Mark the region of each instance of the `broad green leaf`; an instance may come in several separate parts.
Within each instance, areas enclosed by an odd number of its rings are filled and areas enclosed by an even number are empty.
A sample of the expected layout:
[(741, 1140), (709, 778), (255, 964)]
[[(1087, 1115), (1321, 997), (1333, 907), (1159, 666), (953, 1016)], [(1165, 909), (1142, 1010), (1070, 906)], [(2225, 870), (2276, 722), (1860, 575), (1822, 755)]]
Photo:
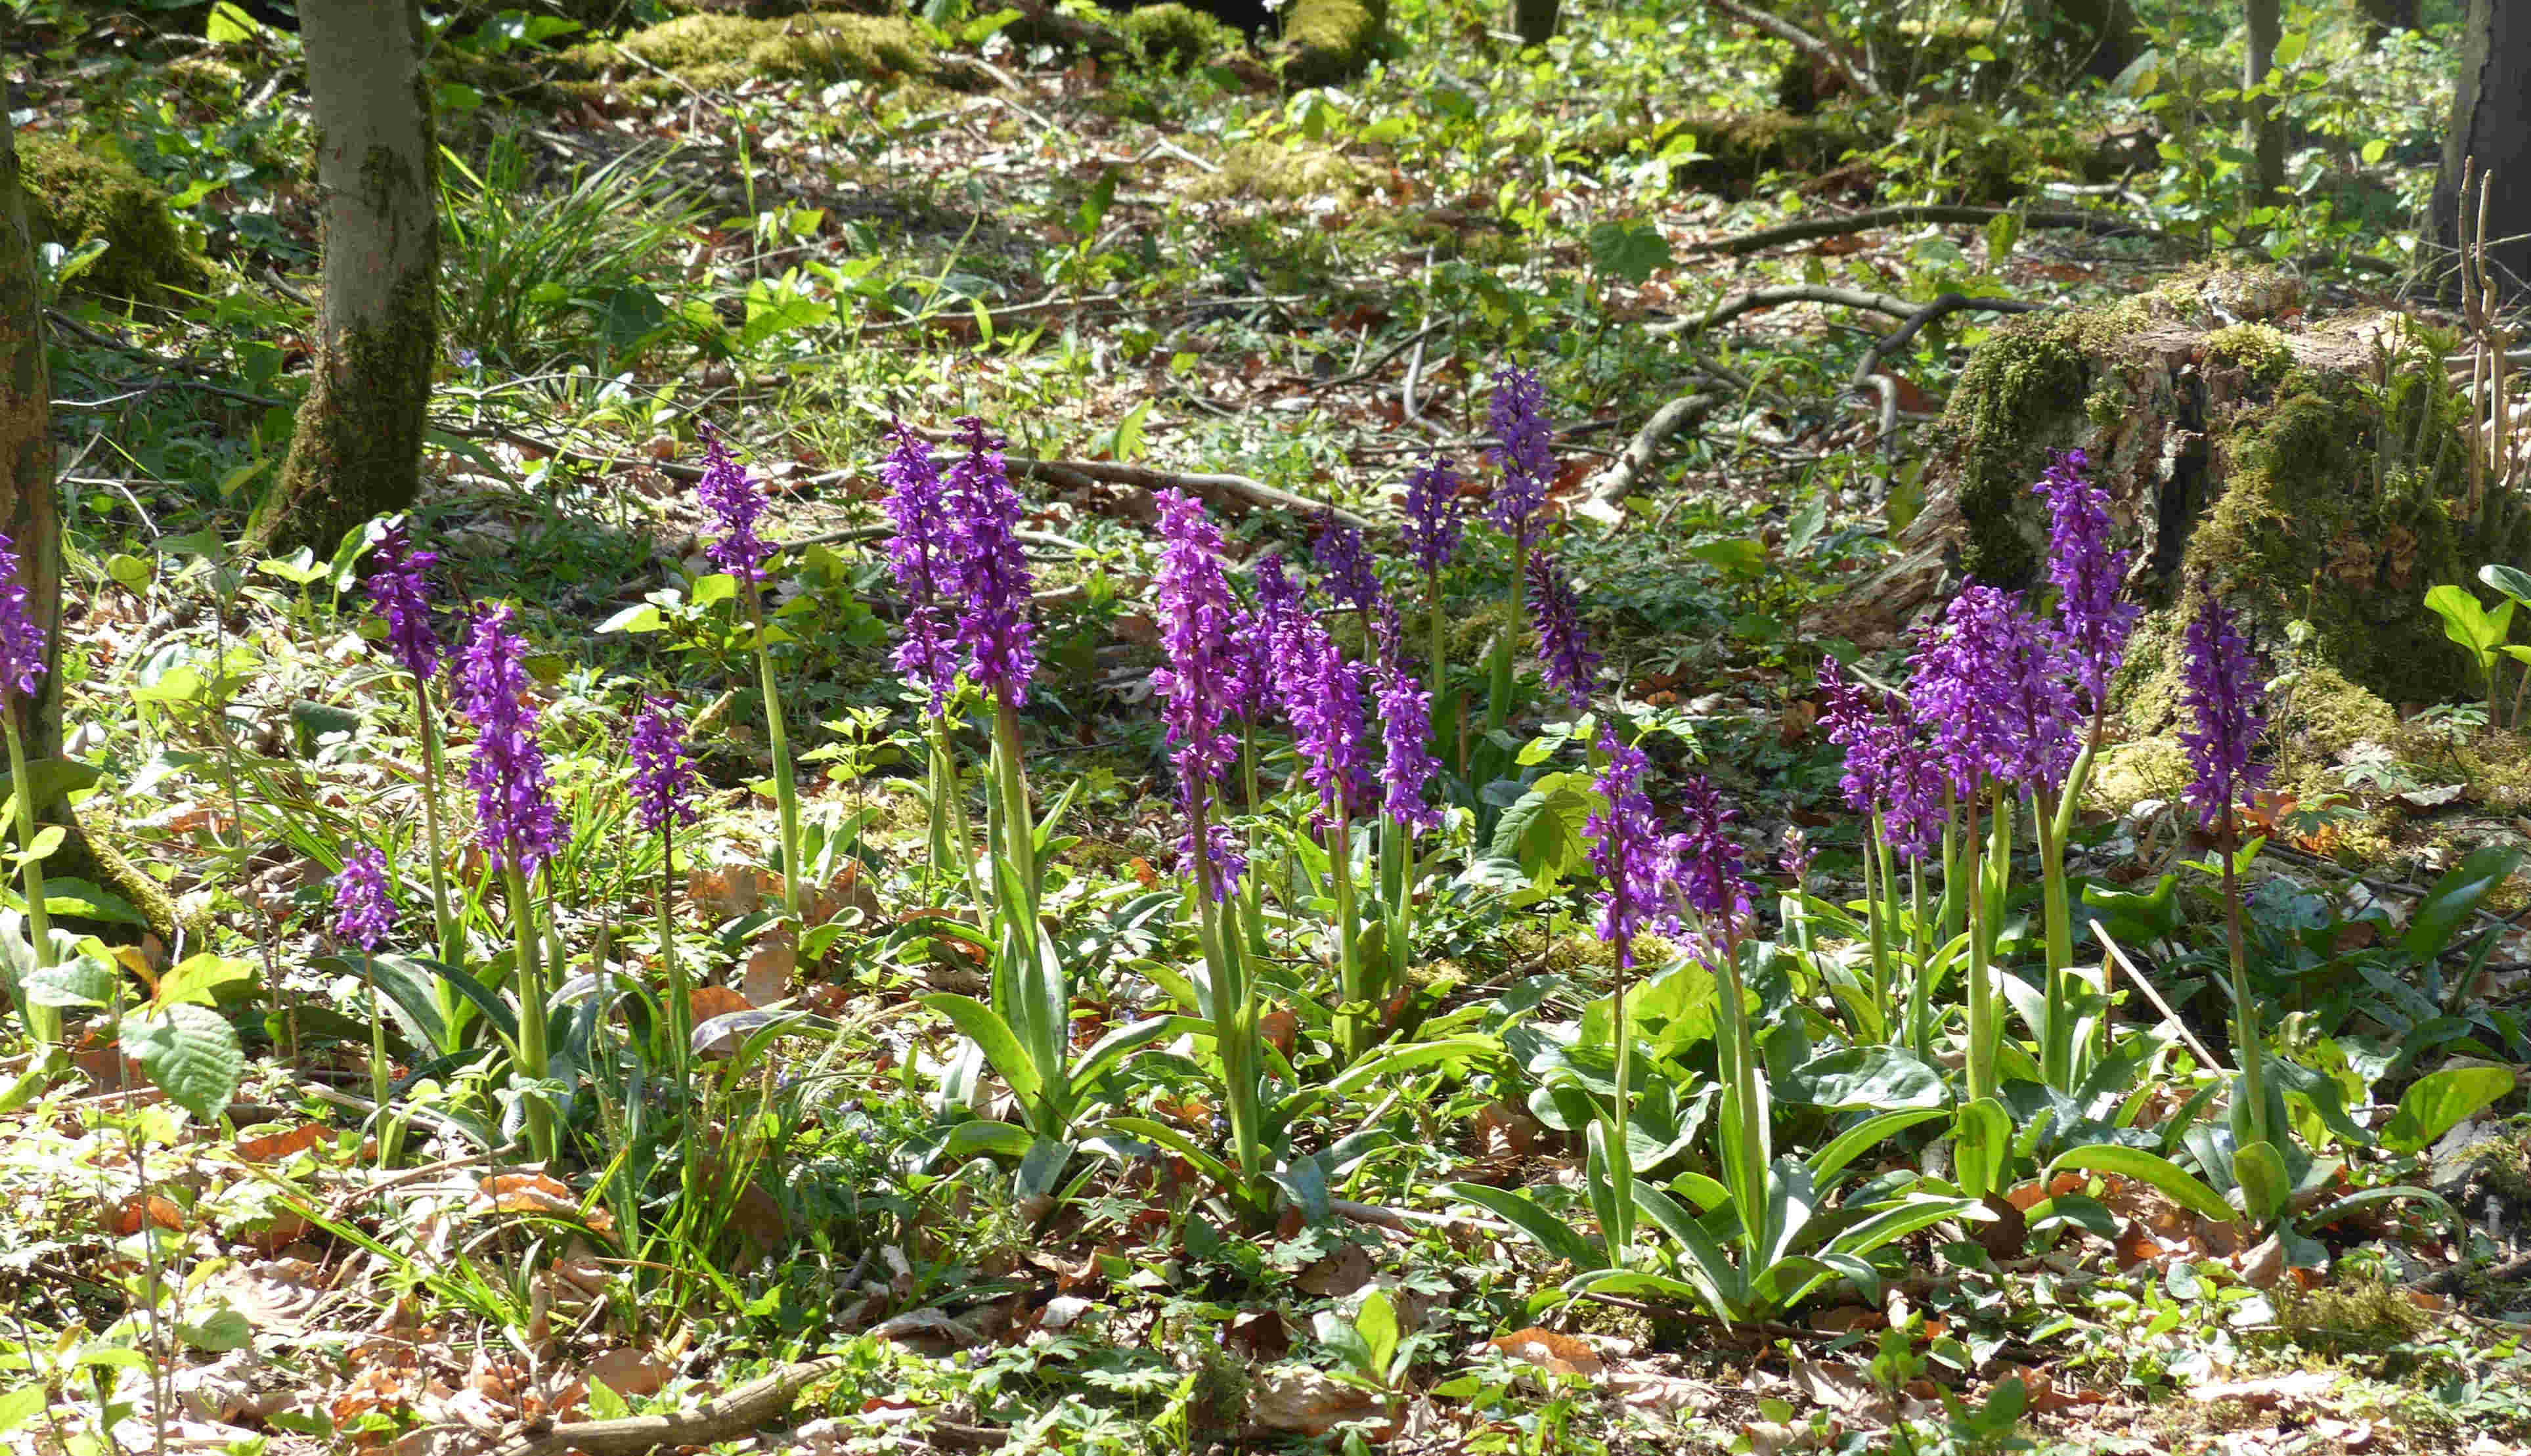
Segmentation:
[(1771, 1091), (1777, 1101), (1846, 1110), (1890, 1111), (1940, 1106), (1946, 1097), (1940, 1072), (1908, 1049), (1890, 1046), (1846, 1047), (1815, 1057), (1776, 1080)]
[(2482, 567), (2478, 574), (2481, 582), (2515, 601), (2531, 607), (2531, 574), (2509, 565), (2490, 564)]
[(2501, 845), (2488, 845), (2473, 852), (2444, 874), (2420, 901), (2400, 941), (2400, 952), (2412, 962), (2421, 964), (2442, 953), (2449, 944), (2459, 927), (2487, 897), (2510, 877), (2522, 861), (2521, 851)]
[(13, 1431), (43, 1411), (47, 1403), (47, 1391), (41, 1381), (21, 1386), (0, 1397), (0, 1434)]
[(1441, 1190), (1453, 1198), (1485, 1208), (1519, 1230), (1554, 1258), (1570, 1262), (1581, 1268), (1606, 1268), (1607, 1260), (1565, 1220), (1551, 1215), (1522, 1194), (1479, 1184), (1455, 1183), (1443, 1185)]
[(1592, 226), (1586, 240), (1595, 265), (1603, 273), (1640, 286), (1673, 261), (1668, 242), (1655, 226), (1642, 221), (1608, 221)]
[(1815, 1181), (1824, 1187), (1838, 1172), (1864, 1151), (1906, 1128), (1943, 1115), (1941, 1108), (1932, 1107), (1895, 1111), (1868, 1119), (1834, 1138), (1810, 1156), (1809, 1166)]
[(242, 958), (231, 958), (204, 951), (189, 957), (170, 970), (160, 981), (154, 1001), (161, 1005), (189, 1002), (209, 1006), (233, 998), (219, 994), (224, 987), (253, 980), (255, 963)]
[(2139, 1179), (2163, 1191), (2187, 1207), (2215, 1221), (2228, 1223), (2236, 1221), (2239, 1215), (2224, 1199), (2202, 1181), (2169, 1160), (2141, 1149), (2114, 1145), (2097, 1144), (2068, 1148), (2050, 1165), (2049, 1176), (2067, 1169), (2114, 1174)]
[(2425, 1148), (2465, 1118), (2511, 1092), (2515, 1078), (2510, 1071), (2496, 1066), (2447, 1067), (2418, 1080), (2402, 1096), (2393, 1117), (2381, 1134), (2382, 1145), (2396, 1151), (2413, 1152)]
[(216, 1121), (233, 1095), (243, 1073), (243, 1054), (234, 1029), (216, 1011), (187, 1003), (164, 1006), (125, 1019), (119, 1039), (122, 1050), (139, 1062), (151, 1079), (174, 1102), (204, 1122)]
[(2242, 1145), (2234, 1152), (2233, 1173), (2243, 1195), (2243, 1209), (2256, 1224), (2264, 1225), (2271, 1222), (2283, 1211), (2292, 1194), (2291, 1182), (2281, 1156), (2272, 1143), (2262, 1140)]
[(1521, 798), (1505, 810), (1495, 828), (1491, 848), (1495, 855), (1515, 861), (1535, 885), (1546, 887), (1578, 872), (1588, 862), (1589, 847), (1583, 831), (1598, 803), (1595, 795), (1587, 791), (1587, 780), (1580, 774), (1547, 774), (1536, 782)]
[(1960, 1189), (1972, 1199), (1981, 1199), (2001, 1188), (2011, 1149), (2013, 1125), (2009, 1114), (1998, 1099), (1989, 1096), (1960, 1107), (1955, 1124), (1955, 1163)]
[(947, 1017), (960, 1032), (978, 1044), (988, 1062), (1010, 1087), (1014, 1095), (1023, 1105), (1037, 1101), (1044, 1089), (1035, 1061), (1030, 1057), (1005, 1020), (986, 1005), (968, 996), (940, 993), (920, 998), (924, 1003)]
[(1396, 1311), (1385, 1291), (1376, 1288), (1366, 1296), (1353, 1324), (1368, 1348), (1374, 1378), (1383, 1377), (1390, 1359), (1394, 1355), (1401, 1331)]

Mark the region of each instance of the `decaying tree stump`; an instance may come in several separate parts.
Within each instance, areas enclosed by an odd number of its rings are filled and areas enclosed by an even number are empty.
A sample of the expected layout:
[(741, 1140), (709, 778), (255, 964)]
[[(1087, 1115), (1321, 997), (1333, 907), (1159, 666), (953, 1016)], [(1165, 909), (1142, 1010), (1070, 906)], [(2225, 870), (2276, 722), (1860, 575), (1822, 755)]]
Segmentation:
[(2149, 685), (2176, 658), (2169, 609), (2197, 581), (2210, 580), (2249, 618), (2261, 646), (2279, 667), (2328, 670), (2391, 704), (2470, 700), (2479, 687), (2421, 597), (2439, 582), (2473, 583), (2482, 563), (2523, 561), (2531, 517), (2509, 490), (2472, 500), (2466, 403), (2443, 364), (2451, 341), (2394, 312), (2306, 318), (2292, 281), (2265, 272), (2225, 271), (2192, 277), (2104, 308), (2029, 315), (2003, 324), (1971, 358), (1939, 427), (1924, 508), (1898, 535), (1898, 557), (1842, 597), (1819, 628), (1869, 644), (1884, 644), (1966, 578), (2021, 588), (2039, 578), (2046, 545), (2045, 510), (2030, 489), (2053, 451), (2082, 447), (2110, 497), (2123, 539), (2140, 547), (2128, 588), (2157, 611), (2130, 656), (2130, 700), (2149, 717), (2168, 712)]

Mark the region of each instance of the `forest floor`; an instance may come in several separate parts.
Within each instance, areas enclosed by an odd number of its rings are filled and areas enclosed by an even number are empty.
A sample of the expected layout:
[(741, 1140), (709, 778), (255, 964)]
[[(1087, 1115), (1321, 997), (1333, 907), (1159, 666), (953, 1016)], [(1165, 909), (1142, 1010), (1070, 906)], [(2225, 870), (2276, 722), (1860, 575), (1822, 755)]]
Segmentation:
[[(666, 986), (656, 932), (664, 895), (698, 1015), (771, 1013), (725, 1025), (684, 1089), (658, 1087), (635, 1022), (589, 1015), (568, 1090), (564, 1155), (533, 1166), (517, 1141), (522, 1096), (491, 1037), (443, 1055), (400, 1013), (388, 1023), (392, 1116), (372, 1117), (372, 1021), (364, 965), (329, 928), (331, 879), (350, 846), (384, 846), (405, 907), (398, 965), (429, 941), (420, 788), (425, 758), (409, 684), (376, 650), (352, 580), (364, 543), (272, 561), (238, 553), (246, 511), (279, 467), (318, 288), (295, 39), (226, 5), (202, 37), (161, 35), (156, 18), (36, 2), (0, 22), (48, 63), (11, 104), (25, 139), (68, 140), (126, 158), (210, 267), (193, 296), (111, 302), (83, 290), (76, 246), (54, 251), (54, 403), (67, 532), (63, 670), (84, 818), (172, 897), (174, 944), (96, 885), (56, 886), (55, 913), (133, 945), (74, 1018), (74, 1069), (0, 1120), (0, 1431), (24, 1450), (2513, 1451), (2531, 1449), (2531, 1118), (2523, 1113), (2530, 841), (2512, 784), (2454, 780), (2456, 755), (2359, 755), (2322, 807), (2386, 827), (2348, 851), (2270, 805), (2251, 902), (2313, 1172), (2289, 1215), (2222, 1216), (2151, 1175), (2070, 1167), (2075, 1129), (2160, 1154), (2247, 1206), (2207, 1133), (2220, 1078), (2182, 1039), (2229, 1057), (2216, 882), (2168, 805), (2099, 805), (2080, 831), (2078, 877), (2102, 915), (2158, 925), (2149, 963), (2177, 1020), (2121, 995), (2122, 1080), (2016, 1104), (1985, 1218), (1934, 1223), (1796, 1301), (1718, 1319), (1677, 1279), (1567, 1297), (1572, 1263), (1455, 1189), (1525, 1190), (1541, 1218), (1598, 1227), (1580, 1088), (1605, 1093), (1609, 952), (1584, 854), (1589, 730), (1526, 683), (1494, 762), (1447, 788), (1413, 944), (1395, 1057), (1341, 1078), (1325, 1009), (1327, 860), (1305, 833), (1253, 868), (1271, 885), (1269, 1015), (1296, 1084), (1330, 1089), (1293, 1131), (1281, 1208), (1244, 1218), (1197, 1162), (1088, 1118), (1053, 1171), (959, 1130), (1014, 1115), (928, 997), (984, 994), (989, 957), (931, 856), (921, 701), (889, 661), (901, 605), (886, 571), (882, 431), (979, 416), (1008, 439), (1036, 574), (1039, 672), (1025, 713), (1029, 772), (1066, 806), (1044, 919), (1072, 976), (1075, 1042), (1170, 1009), (1197, 957), (1177, 871), (1182, 826), (1150, 680), (1167, 624), (1154, 615), (1155, 489), (1198, 476), (1238, 563), (1310, 555), (1315, 506), (1361, 513), (1384, 543), (1410, 465), (1443, 451), (1480, 477), (1493, 371), (1539, 369), (1556, 430), (1551, 544), (1584, 602), (1609, 714), (1653, 748), (1656, 801), (1692, 770), (1739, 809), (1775, 969), (1755, 984), (1782, 1151), (1811, 1155), (1868, 1111), (1949, 1117), (1956, 1053), (1820, 1091), (1852, 1023), (1864, 841), (1816, 720), (1821, 607), (1921, 508), (1948, 439), (1937, 427), (1992, 313), (1949, 313), (1891, 348), (1880, 340), (1907, 311), (1948, 292), (2055, 305), (2107, 303), (2240, 256), (2212, 246), (2227, 184), (2208, 96), (2235, 62), (2169, 68), (2159, 88), (1858, 111), (1863, 140), (1762, 144), (1782, 50), (1692, 5), (1636, 11), (1522, 53), (1458, 5), (1396, 4), (1406, 42), (1371, 72), (1324, 88), (1283, 87), (1265, 59), (1108, 54), (988, 19), (876, 37), (864, 17), (581, 30), (517, 12), (433, 19), (448, 231), (443, 339), (424, 493), (409, 518), (450, 599), (518, 602), (569, 843), (550, 874), (556, 980)], [(2396, 235), (2431, 171), (2448, 50), (2317, 26), (2303, 204), (2265, 229), (2316, 310), (2399, 306), (2408, 255)], [(790, 545), (770, 591), (816, 902), (798, 924), (776, 915), (775, 806), (749, 631), (711, 585), (696, 486), (708, 423), (769, 491), (768, 538)], [(1631, 1133), (1640, 1177), (1702, 1189), (1714, 1107), (1714, 978), (1684, 958), (1654, 968), (1644, 1054), (1661, 1085)], [(629, 823), (622, 780), (629, 714), (646, 694), (692, 714), (710, 804), (669, 866)], [(126, 1054), (117, 1022), (188, 998), (214, 1007), (247, 1056), (215, 1117)], [(1123, 1061), (1095, 1091), (1110, 1112), (1218, 1146), (1210, 1051), (1176, 1036)], [(1510, 555), (1496, 537), (1444, 578), (1439, 630), (1471, 667), (1506, 621)], [(1995, 220), (1897, 223), (1731, 252), (1716, 246), (1789, 219), (1917, 201), (1998, 207)], [(471, 846), (453, 860), (469, 958), (495, 1001), (508, 900)], [(1855, 1170), (1872, 1188), (1954, 1189), (1951, 1141), (1901, 1129)], [(1758, 288), (1847, 289), (1898, 306), (1758, 307), (1708, 328), (1709, 310)], [(1623, 490), (1607, 489), (1635, 433), (1666, 403), (1700, 401)], [(1269, 753), (1257, 822), (1308, 824), (1293, 758)], [(2025, 227), (2001, 204), (2093, 208), (2119, 229)], [(985, 816), (982, 717), (958, 729), (976, 823)], [(1798, 825), (1820, 857), (1800, 887), (1772, 867)], [(1867, 348), (1894, 402), (1846, 386)], [(764, 1394), (721, 1429), (706, 1401)]]

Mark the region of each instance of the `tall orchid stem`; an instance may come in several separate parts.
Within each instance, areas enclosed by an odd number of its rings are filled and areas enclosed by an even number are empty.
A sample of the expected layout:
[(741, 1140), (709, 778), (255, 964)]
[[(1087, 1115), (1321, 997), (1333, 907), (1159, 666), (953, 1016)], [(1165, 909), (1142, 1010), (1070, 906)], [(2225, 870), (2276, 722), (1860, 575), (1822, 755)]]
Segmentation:
[[(1431, 709), (1436, 743), (1446, 746), (1450, 737), (1443, 719), (1448, 710), (1444, 696), (1447, 679), (1447, 639), (1445, 611), (1439, 588), (1439, 573), (1437, 568), (1425, 573), (1428, 607), (1429, 661), (1428, 676)], [(1455, 765), (1464, 773), (1465, 763)]]
[[(2051, 920), (2047, 927), (2052, 958), (2057, 955), (2061, 944), (2063, 965), (2071, 965), (2070, 896), (2061, 880), (2062, 863), (2106, 734), (2107, 712), (2105, 703), (2096, 709), (2085, 742), (2069, 773), (2055, 805), (2052, 826), (2055, 851), (2046, 861), (2059, 872), (2059, 907), (2064, 911), (2061, 938), (2058, 920)], [(2098, 986), (2105, 1005), (2097, 1018), (2100, 1033), (2099, 1053), (2105, 1059), (2110, 1052), (2111, 1020), (2107, 1009), (2111, 980), (2105, 952)]]
[[(1961, 846), (1963, 831), (1957, 793), (1947, 784), (1944, 789), (1944, 817), (1941, 843), (1942, 886), (1937, 909), (1938, 927), (1933, 939), (1937, 946), (1944, 944), (1961, 931), (1964, 913), (1967, 878), (1962, 874)], [(1972, 803), (1965, 831), (1968, 837), (1974, 838), (1975, 807)]]
[(1001, 812), (1003, 849), (1029, 900), (1024, 909), (1031, 934), (1036, 933), (1035, 922), (1040, 886), (1034, 827), (1019, 731), (1017, 708), (1008, 699), (996, 698), (993, 730), (994, 774)]
[(807, 876), (803, 857), (798, 796), (789, 744), (766, 628), (761, 592), (754, 578), (743, 576), (750, 615), (754, 627), (760, 692), (763, 699), (778, 813), (785, 910), (795, 921), (804, 920), (807, 901)]
[(2264, 1071), (2265, 1054), (2256, 1006), (2248, 980), (2240, 897), (2235, 863), (2236, 822), (2234, 809), (2227, 794), (2222, 818), (2222, 866), (2232, 994), (2236, 1007), (2234, 1059), (2240, 1069), (2240, 1092), (2248, 1104), (2246, 1123), (2252, 1132), (2252, 1141), (2269, 1142), (2270, 1134)]
[(530, 1148), (540, 1161), (551, 1163), (559, 1152), (552, 1108), (541, 1088), (549, 1070), (549, 1037), (546, 1017), (546, 991), (535, 908), (528, 876), (517, 867), (517, 845), (509, 846), (510, 863), (505, 871), (517, 963), (520, 1008), (517, 1058), (521, 1074), (533, 1084), (525, 1111)]
[(1224, 1078), (1224, 1098), (1241, 1184), (1233, 1199), (1252, 1216), (1263, 1212), (1266, 1205), (1258, 1034), (1253, 985), (1247, 976), (1236, 929), (1226, 932), (1222, 923), (1223, 903), (1211, 893), (1215, 875), (1210, 859), (1206, 796), (1199, 795), (1190, 812), (1200, 936), (1207, 966), (1213, 1036)]
[(1718, 1003), (1724, 1017), (1730, 1063), (1726, 1069), (1726, 1130), (1733, 1141), (1729, 1153), (1735, 1203), (1741, 1215), (1746, 1251), (1753, 1268), (1762, 1266), (1770, 1239), (1766, 1179), (1771, 1129), (1766, 1125), (1771, 1114), (1759, 1081), (1756, 1053), (1745, 1002), (1746, 993), (1739, 968), (1740, 933), (1735, 924), (1726, 924), (1722, 939)]
[(1264, 876), (1258, 869), (1262, 838), (1254, 819), (1262, 800), (1255, 742), (1257, 725), (1243, 718), (1240, 737), (1240, 761), (1246, 808), (1252, 818), (1249, 845), (1250, 867), (1238, 886), (1237, 896), (1242, 912), (1237, 918), (1246, 934), (1249, 951), (1262, 958), (1270, 953), (1263, 913)]
[(661, 866), (657, 909), (657, 931), (669, 1004), (665, 1009), (671, 1043), (668, 1060), (677, 1088), (688, 1087), (692, 1039), (693, 990), (688, 973), (676, 950), (674, 917), (673, 860), (673, 827), (663, 820), (660, 831)]
[[(16, 712), (17, 694), (0, 694), (0, 727), (5, 730), (20, 845), (23, 884), (35, 967), (48, 970), (55, 962), (41, 859), (33, 854), (37, 833), (33, 791)], [(48, 1046), (63, 1039), (63, 1018), (61, 1008), (36, 1003), (29, 990), (22, 990), (29, 1033), (37, 1042)]]
[(930, 734), (933, 762), (933, 813), (936, 822), (934, 844), (934, 875), (941, 872), (940, 859), (945, 849), (980, 915), (988, 904), (977, 868), (971, 823), (966, 811), (964, 788), (950, 737), (947, 714), (933, 715)]
[(2075, 1073), (2075, 995), (2069, 969), (2071, 964), (2069, 896), (2062, 857), (2062, 842), (2055, 834), (2056, 815), (2034, 789), (2033, 819), (2041, 866), (2045, 929), (2047, 980), (2041, 1036), (2042, 1078), (2050, 1088), (2071, 1092)]
[(1877, 808), (1871, 816), (1869, 839), (1863, 847), (1864, 889), (1873, 976), (1873, 1003), (1879, 1023), (1877, 1036), (1889, 1040), (1894, 1028), (1891, 1012), (1891, 963), (1889, 941), (1889, 912), (1895, 901), (1889, 882), (1884, 819)]
[(1514, 679), (1514, 653), (1528, 632), (1526, 590), (1526, 563), (1529, 556), (1529, 532), (1525, 522), (1515, 533), (1510, 591), (1511, 619), (1505, 630), (1495, 638), (1490, 658), (1486, 727), (1489, 734), (1500, 731), (1508, 721)]
[(1370, 1004), (1374, 989), (1369, 986), (1359, 945), (1359, 904), (1353, 876), (1351, 821), (1339, 797), (1325, 839), (1330, 865), (1330, 881), (1335, 907), (1334, 926), (1340, 983), (1339, 1043), (1348, 1062), (1359, 1057), (1370, 1047), (1378, 1008)]
[(1995, 1010), (1986, 911), (1987, 901), (1982, 882), (1978, 824), (1981, 797), (1974, 793), (1964, 796), (1967, 802), (1961, 856), (1969, 920), (1966, 1062), (1969, 1088), (1966, 1100), (1975, 1101), (1997, 1093)]
[(1924, 871), (1922, 861), (1910, 860), (1910, 949), (1915, 968), (1910, 986), (1909, 1029), (1910, 1043), (1920, 1056), (1931, 1057), (1933, 951), (1925, 919)]
[[(422, 803), (435, 931), (440, 962), (451, 970), (463, 970), (466, 946), (455, 904), (448, 890), (445, 866), (447, 861), (440, 810), (440, 786), (444, 776), (444, 760), (434, 706), (426, 678), (413, 678), (423, 759)], [(434, 978), (443, 1034), (442, 1054), (452, 1054), (459, 1050), (459, 1017), (462, 1004), (449, 977)]]
[[(1621, 931), (1614, 940), (1614, 988), (1612, 1004), (1612, 1034), (1616, 1047), (1606, 1153), (1614, 1200), (1621, 1221), (1631, 1221), (1634, 1206), (1631, 1148), (1628, 1133), (1631, 1107), (1631, 1038), (1627, 1007), (1632, 957), (1632, 936)], [(1631, 1229), (1605, 1231), (1609, 1261), (1613, 1265), (1623, 1265), (1631, 1241)]]

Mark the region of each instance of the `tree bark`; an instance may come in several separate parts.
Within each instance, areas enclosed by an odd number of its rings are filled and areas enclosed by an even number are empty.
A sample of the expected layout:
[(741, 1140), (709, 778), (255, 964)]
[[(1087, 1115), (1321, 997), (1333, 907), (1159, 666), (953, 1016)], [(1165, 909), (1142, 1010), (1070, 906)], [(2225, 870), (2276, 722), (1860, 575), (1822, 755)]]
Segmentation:
[(2365, 17), (2370, 34), (2377, 41), (2393, 30), (2415, 31), (2421, 28), (2421, 0), (2358, 0), (2358, 9)]
[(425, 410), (437, 346), (436, 292), (438, 261), (435, 146), (420, 64), (421, 23), (418, 0), (308, 0), (302, 11), (302, 34), (318, 136), (316, 154), (323, 212), (323, 285), (312, 375), (282, 473), (250, 528), (250, 540), (269, 550), (308, 545), (323, 554), (346, 532), (377, 514), (410, 507), (418, 493)]
[(1511, 28), (1527, 46), (1544, 43), (1554, 34), (1559, 21), (1560, 0), (1511, 0), (1510, 12)]
[(27, 754), (31, 760), (59, 756), (61, 737), (60, 691), (58, 681), (61, 549), (60, 527), (54, 491), (48, 368), (34, 255), (12, 129), (0, 120), (0, 526), (19, 551), (29, 618), (46, 631), (46, 673), (35, 695), (8, 695), (17, 712)]
[(2473, 160), (2478, 173), (2492, 176), (2485, 212), (2492, 269), (2499, 291), (2518, 301), (2531, 268), (2531, 17), (2518, 0), (2471, 0), (2461, 39), (2461, 63), (2442, 167), (2431, 204), (2429, 242), (2438, 258), (2437, 270), (2449, 286), (2460, 246), (2476, 231), (2475, 186), (2469, 217), (2463, 219), (2460, 191), (2464, 163)]
[(2114, 81), (2142, 53), (2143, 40), (2130, 0), (2025, 0), (2024, 14), (2042, 73), (2054, 81), (2083, 75), (2107, 83)]
[[(2262, 95), (2248, 103), (2246, 144), (2253, 157), (2250, 180), (2254, 189), (2253, 206), (2272, 205), (2284, 183), (2285, 141), (2283, 115), (2275, 95)], [(2245, 91), (2267, 82), (2281, 35), (2281, 0), (2246, 0), (2246, 42), (2242, 84)]]
[[(66, 798), (72, 784), (65, 778), (46, 779), (34, 766), (63, 757), (63, 709), (60, 678), (62, 537), (54, 481), (46, 348), (35, 260), (12, 129), (0, 119), (0, 525), (19, 552), (28, 617), (46, 632), (46, 672), (33, 695), (9, 694), (37, 791), (33, 807), (38, 820), (65, 828), (67, 838), (46, 861), (47, 875), (64, 889), (70, 879), (95, 880), (133, 904), (167, 944), (175, 945), (181, 929), (173, 902), (156, 882), (82, 830)], [(54, 922), (61, 928), (79, 928), (84, 923), (67, 918)]]

